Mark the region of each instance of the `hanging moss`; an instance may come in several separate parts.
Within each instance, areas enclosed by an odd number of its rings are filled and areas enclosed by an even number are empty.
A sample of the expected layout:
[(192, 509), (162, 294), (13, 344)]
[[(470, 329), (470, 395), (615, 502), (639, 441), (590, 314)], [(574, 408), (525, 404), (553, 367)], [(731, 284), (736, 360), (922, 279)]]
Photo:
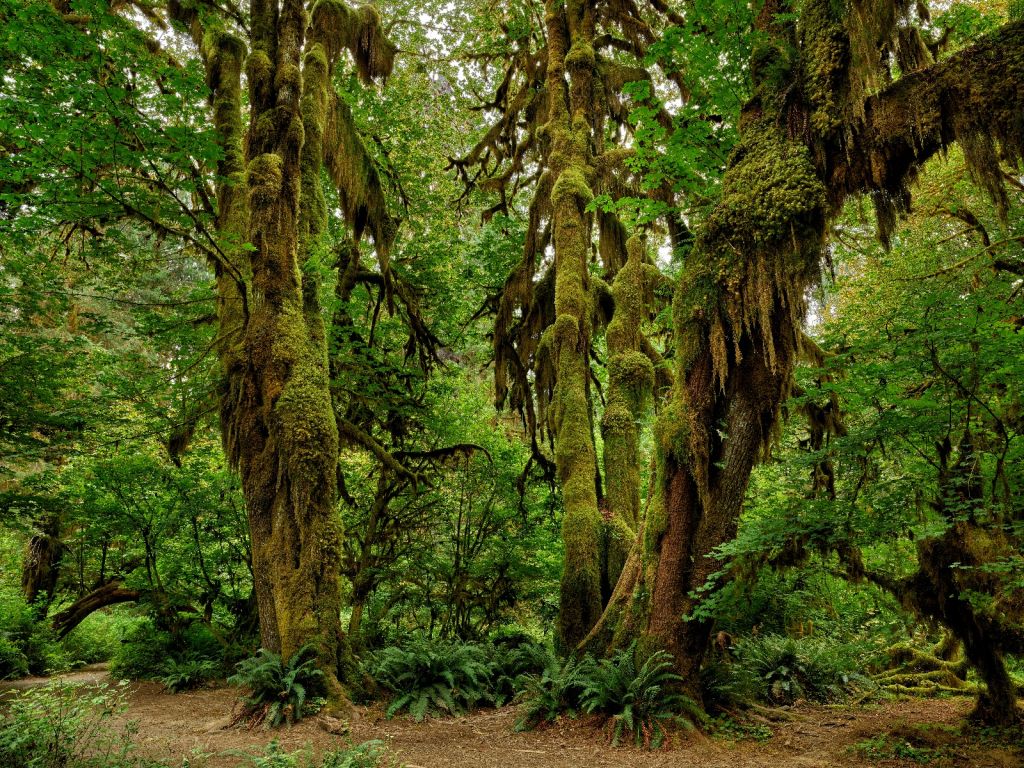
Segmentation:
[(368, 84), (377, 79), (386, 79), (392, 71), (397, 48), (384, 34), (381, 18), (376, 8), (370, 5), (363, 5), (353, 10), (339, 0), (317, 0), (312, 10), (310, 28), (311, 38), (325, 45), (329, 60), (333, 63), (345, 48), (349, 51), (355, 60), (361, 79)]

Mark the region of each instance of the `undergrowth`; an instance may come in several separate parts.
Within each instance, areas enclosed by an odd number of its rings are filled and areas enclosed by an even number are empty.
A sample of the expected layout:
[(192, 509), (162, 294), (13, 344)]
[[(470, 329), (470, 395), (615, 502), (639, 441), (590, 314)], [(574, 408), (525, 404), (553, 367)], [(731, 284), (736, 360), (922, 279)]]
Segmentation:
[(315, 651), (306, 645), (284, 662), (279, 654), (261, 648), (255, 656), (238, 662), (236, 674), (228, 678), (228, 684), (249, 688), (252, 692), (241, 700), (243, 705), (234, 722), (246, 722), (251, 726), (275, 727), (284, 723), (291, 724), (318, 710), (322, 700), (315, 697), (321, 692), (323, 672), (316, 667)]

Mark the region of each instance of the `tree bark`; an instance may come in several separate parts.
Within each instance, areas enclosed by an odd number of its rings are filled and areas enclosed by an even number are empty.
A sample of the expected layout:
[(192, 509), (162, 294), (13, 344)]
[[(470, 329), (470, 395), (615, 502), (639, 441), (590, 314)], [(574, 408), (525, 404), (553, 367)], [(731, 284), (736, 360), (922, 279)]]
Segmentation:
[(124, 588), (121, 582), (115, 580), (101, 586), (75, 601), (72, 605), (56, 614), (52, 619), (52, 626), (60, 638), (64, 638), (87, 617), (92, 613), (102, 608), (121, 603), (138, 601), (143, 593), (137, 590)]
[(26, 546), (22, 571), (22, 590), (26, 603), (34, 608), (38, 619), (44, 619), (52, 603), (60, 572), (60, 564), (64, 547), (60, 539), (60, 516), (56, 513), (48, 513), (43, 521), (42, 529), (31, 537)]
[[(359, 236), (369, 219), (379, 253), (386, 250), (389, 225), (381, 193), (363, 164), (345, 162), (366, 157), (356, 135), (332, 113), (339, 107), (330, 76), (343, 49), (353, 52), (364, 80), (388, 74), (395, 50), (382, 36), (378, 15), (369, 6), (354, 10), (334, 0), (320, 0), (308, 16), (302, 0), (254, 0), (250, 7), (249, 54), (212, 5), (203, 11), (171, 2), (171, 16), (186, 25), (200, 49), (212, 91), (213, 118), (223, 152), (218, 168), (218, 231), (224, 242), (216, 264), (221, 334), (218, 348), (225, 379), (221, 403), (222, 434), (229, 459), (241, 474), (251, 535), (254, 584), (262, 646), (287, 658), (305, 645), (315, 645), (332, 705), (342, 705), (345, 697), (337, 676), (347, 647), (340, 626), (340, 518), (335, 505), (339, 440), (329, 384), (327, 338), (314, 277), (302, 275), (300, 264), (323, 245), (327, 214), (321, 176), (328, 158), (345, 208)], [(240, 81), (243, 61), (248, 81), (248, 126), (243, 127)]]

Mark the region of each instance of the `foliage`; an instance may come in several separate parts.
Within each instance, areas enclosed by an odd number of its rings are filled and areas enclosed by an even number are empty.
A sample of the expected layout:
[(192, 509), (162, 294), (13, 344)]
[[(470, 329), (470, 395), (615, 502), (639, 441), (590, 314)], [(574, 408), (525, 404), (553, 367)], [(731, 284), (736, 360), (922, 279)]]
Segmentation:
[(523, 697), (523, 713), (514, 726), (517, 731), (529, 730), (538, 726), (555, 722), (561, 716), (575, 717), (581, 709), (581, 698), (588, 681), (588, 676), (594, 665), (592, 657), (586, 656), (578, 658), (573, 657), (563, 660), (553, 658), (540, 675), (531, 676), (526, 679)]
[(405, 710), (418, 722), (430, 715), (452, 715), (463, 714), (481, 702), (490, 700), (489, 688), (491, 671), (485, 651), (481, 645), (454, 642), (436, 641), (421, 636), (413, 639), (404, 646), (385, 648), (369, 655), (365, 668), (370, 677), (390, 692), (391, 700), (385, 713), (391, 717)]
[(247, 765), (253, 768), (391, 768), (397, 764), (388, 757), (384, 742), (377, 740), (372, 740), (352, 745), (344, 749), (327, 751), (317, 761), (308, 750), (289, 752), (282, 748), (275, 738), (267, 746), (262, 754), (247, 755)]
[(168, 632), (158, 629), (152, 620), (143, 618), (126, 632), (119, 648), (112, 659), (110, 669), (111, 675), (116, 678), (132, 680), (137, 679), (155, 679), (161, 675), (172, 653), (174, 640)]
[(607, 718), (606, 728), (613, 746), (618, 745), (625, 734), (638, 746), (657, 749), (668, 735), (667, 727), (673, 726), (690, 729), (705, 717), (698, 704), (678, 690), (683, 679), (672, 671), (673, 665), (671, 655), (664, 651), (656, 651), (645, 657), (639, 654), (635, 646), (616, 652), (612, 657), (587, 666), (580, 701), (581, 710), (589, 714), (601, 714)]
[(63, 639), (62, 643), (65, 654), (73, 665), (92, 664), (110, 661), (118, 652), (121, 638), (138, 622), (132, 617), (104, 612), (95, 612), (88, 617)]
[(244, 660), (237, 665), (237, 673), (228, 678), (229, 684), (250, 688), (250, 693), (242, 699), (243, 707), (238, 719), (248, 720), (252, 726), (262, 725), (267, 728), (275, 727), (283, 723), (291, 724), (316, 711), (314, 705), (321, 686), (324, 674), (316, 665), (315, 651), (309, 647), (303, 647), (294, 653), (285, 663), (278, 654), (261, 648), (255, 656)]
[(170, 692), (175, 693), (192, 689), (202, 686), (218, 676), (220, 665), (215, 661), (208, 659), (198, 659), (193, 657), (181, 660), (169, 659), (164, 666), (164, 675), (159, 680)]
[(742, 639), (735, 648), (736, 661), (731, 665), (717, 667), (718, 672), (725, 677), (725, 683), (718, 683), (718, 696), (723, 699), (726, 693), (732, 694), (731, 698), (756, 698), (773, 704), (790, 704), (799, 699), (829, 703), (841, 701), (852, 691), (872, 687), (871, 680), (864, 675), (863, 660), (856, 649), (826, 638), (807, 637), (798, 639), (774, 634)]
[(0, 765), (24, 768), (141, 768), (152, 764), (133, 754), (133, 728), (115, 729), (109, 720), (124, 707), (124, 692), (123, 688), (103, 685), (84, 687), (72, 686), (57, 681), (16, 694), (0, 714)]
[(45, 622), (39, 621), (32, 607), (27, 605), (21, 596), (0, 587), (0, 679), (19, 677), (29, 674), (40, 675), (67, 668), (68, 659), (51, 628)]

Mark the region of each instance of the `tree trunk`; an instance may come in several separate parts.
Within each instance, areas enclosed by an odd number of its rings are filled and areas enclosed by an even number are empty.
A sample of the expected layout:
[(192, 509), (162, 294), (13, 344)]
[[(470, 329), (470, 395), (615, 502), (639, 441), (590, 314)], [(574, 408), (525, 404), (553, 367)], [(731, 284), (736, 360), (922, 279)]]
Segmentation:
[(591, 118), (593, 112), (594, 18), (589, 0), (562, 3), (551, 0), (547, 3), (549, 118), (545, 127), (551, 142), (548, 173), (553, 181), (550, 197), (555, 263), (555, 321), (545, 332), (541, 345), (548, 347), (554, 363), (555, 381), (551, 406), (556, 466), (564, 507), (562, 535), (566, 551), (561, 583), (558, 637), (563, 648), (573, 649), (599, 619), (602, 609), (602, 518), (599, 511), (595, 479), (596, 453), (593, 442), (589, 358), (592, 330), (592, 310), (588, 266), (591, 248), (591, 217), (583, 210), (592, 197), (590, 186), (594, 178)]
[(123, 588), (121, 582), (115, 580), (99, 587), (75, 601), (72, 605), (56, 614), (52, 620), (52, 625), (60, 638), (64, 638), (87, 617), (92, 613), (102, 608), (121, 603), (137, 601), (143, 594), (137, 590)]
[(22, 589), (26, 603), (32, 606), (40, 620), (45, 618), (53, 599), (60, 572), (60, 563), (64, 547), (60, 539), (60, 516), (55, 513), (48, 513), (43, 521), (42, 529), (31, 537), (26, 547), (22, 571)]
[[(301, 0), (251, 3), (250, 54), (211, 8), (201, 15), (193, 8), (171, 3), (171, 15), (187, 26), (200, 49), (212, 91), (214, 122), (224, 152), (218, 167), (218, 231), (223, 239), (223, 257), (216, 262), (221, 333), (218, 349), (226, 378), (220, 411), (226, 454), (241, 474), (250, 528), (254, 582), (262, 646), (288, 657), (305, 645), (315, 645), (332, 704), (341, 704), (344, 697), (338, 680), (339, 656), (346, 646), (340, 626), (340, 520), (335, 504), (339, 439), (329, 386), (326, 336), (314, 278), (302, 276), (299, 265), (322, 245), (327, 215), (321, 184), (326, 157), (340, 166), (358, 151), (353, 147), (328, 146), (328, 114), (336, 100), (331, 83), (332, 69), (342, 50), (352, 51), (366, 80), (389, 72), (395, 51), (380, 33), (378, 15), (369, 7), (353, 11), (339, 2), (319, 2), (312, 8), (312, 24)], [(368, 179), (338, 175), (346, 186), (339, 190), (348, 215), (359, 220), (357, 236), (368, 218), (380, 225), (382, 203), (367, 215)], [(249, 87), (249, 128), (242, 127), (241, 69), (244, 61)], [(335, 120), (332, 140), (337, 143), (342, 127)], [(360, 210), (348, 210), (353, 200), (364, 201)]]

